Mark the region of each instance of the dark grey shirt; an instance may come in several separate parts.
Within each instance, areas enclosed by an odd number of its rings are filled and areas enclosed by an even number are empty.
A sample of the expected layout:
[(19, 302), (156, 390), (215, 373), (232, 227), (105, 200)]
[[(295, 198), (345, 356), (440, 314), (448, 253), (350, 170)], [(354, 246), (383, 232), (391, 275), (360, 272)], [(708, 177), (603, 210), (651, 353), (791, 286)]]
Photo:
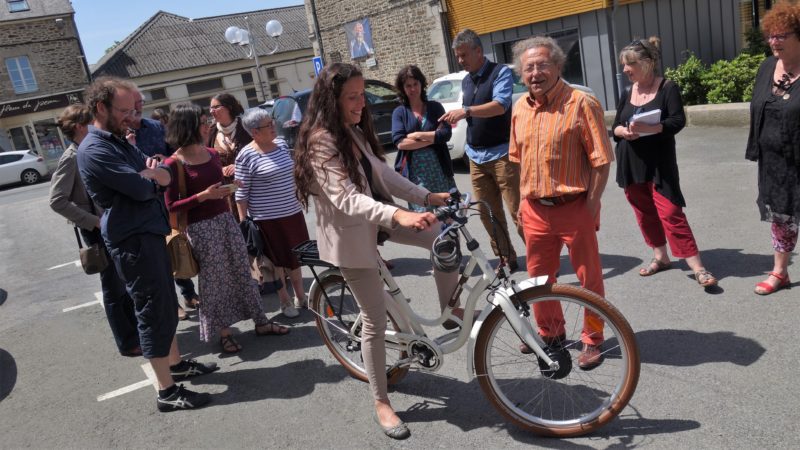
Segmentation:
[(142, 177), (139, 172), (146, 168), (144, 154), (125, 140), (90, 125), (89, 132), (80, 145), (78, 151), (78, 166), (80, 175), (89, 194), (98, 206), (105, 210), (101, 218), (101, 230), (104, 240), (111, 246), (135, 234), (151, 233), (165, 235), (169, 234), (170, 228), (167, 212), (161, 199), (163, 190), (153, 181)]

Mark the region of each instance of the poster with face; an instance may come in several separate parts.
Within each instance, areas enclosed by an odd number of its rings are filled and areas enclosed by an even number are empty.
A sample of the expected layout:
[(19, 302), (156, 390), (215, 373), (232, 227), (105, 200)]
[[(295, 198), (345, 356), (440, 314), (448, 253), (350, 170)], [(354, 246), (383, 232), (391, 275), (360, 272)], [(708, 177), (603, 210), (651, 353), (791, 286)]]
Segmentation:
[(354, 60), (373, 56), (374, 52), (370, 26), (368, 17), (363, 19), (351, 22), (344, 25), (349, 45), (351, 59)]

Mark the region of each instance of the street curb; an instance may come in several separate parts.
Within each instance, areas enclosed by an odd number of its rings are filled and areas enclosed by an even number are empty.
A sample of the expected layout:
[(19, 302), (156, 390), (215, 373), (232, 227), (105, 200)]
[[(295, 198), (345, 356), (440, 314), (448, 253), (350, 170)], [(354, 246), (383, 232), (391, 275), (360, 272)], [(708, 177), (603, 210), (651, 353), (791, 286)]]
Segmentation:
[[(748, 127), (750, 124), (750, 104), (749, 103), (733, 103), (706, 105), (696, 105), (685, 107), (685, 111), (687, 118), (687, 126), (706, 127)], [(611, 127), (613, 123), (616, 111), (614, 110), (604, 112), (604, 119), (607, 127)]]

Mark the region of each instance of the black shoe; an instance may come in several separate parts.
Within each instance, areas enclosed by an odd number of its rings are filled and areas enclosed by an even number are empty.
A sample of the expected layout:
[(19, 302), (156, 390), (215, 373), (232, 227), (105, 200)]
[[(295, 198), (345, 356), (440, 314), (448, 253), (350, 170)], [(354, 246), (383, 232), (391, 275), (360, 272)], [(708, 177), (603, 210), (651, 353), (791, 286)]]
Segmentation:
[(166, 398), (157, 397), (157, 407), (160, 412), (167, 412), (179, 410), (186, 410), (199, 408), (209, 403), (212, 397), (207, 393), (199, 393), (188, 390), (181, 384), (172, 395)]
[(220, 370), (216, 363), (200, 363), (193, 359), (183, 360), (178, 364), (170, 367), (171, 374), (174, 380), (183, 380), (193, 376), (208, 374)]

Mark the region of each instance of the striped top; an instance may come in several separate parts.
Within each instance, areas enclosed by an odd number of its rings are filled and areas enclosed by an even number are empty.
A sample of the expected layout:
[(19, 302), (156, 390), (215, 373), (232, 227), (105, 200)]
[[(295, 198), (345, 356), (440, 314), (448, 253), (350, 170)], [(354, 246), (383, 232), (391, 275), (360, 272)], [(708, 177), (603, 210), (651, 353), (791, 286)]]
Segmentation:
[(542, 104), (535, 104), (527, 94), (515, 103), (512, 114), (509, 159), (520, 164), (521, 178), (520, 185), (521, 197), (532, 199), (561, 196), (567, 194), (583, 192), (589, 189), (591, 169), (608, 164), (614, 159), (604, 122), (604, 114), (600, 104), (594, 97), (570, 87), (561, 80), (546, 94)]
[(287, 146), (279, 144), (276, 149), (267, 153), (262, 153), (256, 150), (251, 143), (245, 146), (238, 154), (235, 161), (235, 178), (242, 181), (243, 186), (236, 191), (235, 199), (239, 201), (246, 200), (248, 204), (248, 215), (255, 220), (265, 220), (282, 218), (301, 212), (301, 206), (296, 196), (296, 189), (293, 172), (294, 163)]

